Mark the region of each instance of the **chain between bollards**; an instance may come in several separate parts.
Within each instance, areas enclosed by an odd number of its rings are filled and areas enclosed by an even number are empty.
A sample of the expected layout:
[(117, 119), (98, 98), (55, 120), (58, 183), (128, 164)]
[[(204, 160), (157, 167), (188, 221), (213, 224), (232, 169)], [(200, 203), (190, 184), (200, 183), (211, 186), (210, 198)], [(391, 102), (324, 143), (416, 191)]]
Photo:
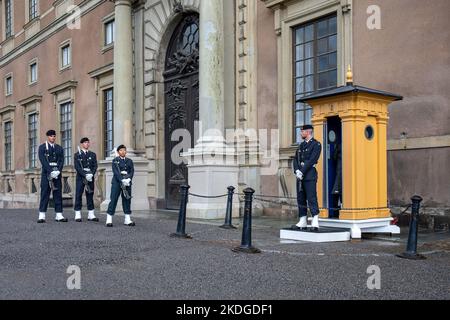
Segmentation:
[(251, 188), (244, 189), (245, 199), (244, 217), (243, 228), (242, 241), (240, 246), (232, 249), (232, 251), (237, 252), (241, 252), (253, 254), (262, 252), (258, 249), (252, 246), (251, 239), (252, 217), (252, 207), (253, 195), (256, 191)]
[(232, 186), (230, 186), (226, 189), (228, 189), (228, 193), (227, 204), (225, 221), (224, 225), (220, 226), (220, 228), (227, 229), (237, 229), (236, 227), (232, 225), (232, 219), (233, 201), (233, 197), (235, 188)]
[(192, 237), (185, 232), (186, 218), (186, 210), (188, 199), (190, 186), (186, 185), (183, 185), (180, 187), (181, 199), (179, 214), (179, 217), (177, 227), (177, 232), (173, 234), (171, 234), (171, 237), (188, 239), (192, 239)]
[(410, 224), (408, 240), (406, 252), (397, 255), (398, 257), (407, 259), (416, 260), (420, 260), (427, 259), (422, 255), (417, 253), (418, 229), (418, 222), (419, 218), (420, 204), (423, 199), (419, 196), (416, 195), (411, 198), (412, 202), (412, 208)]
[[(251, 187), (244, 190), (245, 205), (244, 212), (243, 230), (241, 246), (233, 249), (234, 252), (257, 253), (261, 253), (259, 249), (252, 247), (251, 240), (252, 216), (252, 202), (254, 199), (263, 200), (254, 195), (255, 191)], [(418, 196), (411, 197), (412, 203), (412, 213), (407, 250), (406, 252), (398, 256), (403, 258), (416, 259), (424, 259), (424, 257), (416, 253), (417, 247), (418, 220), (420, 205), (422, 198)], [(189, 239), (193, 238), (185, 232), (187, 203), (190, 195), (207, 198), (218, 198), (224, 196), (218, 196), (210, 197), (195, 195), (189, 193), (190, 185), (182, 185), (180, 188), (181, 197), (179, 215), (177, 227), (177, 232), (170, 235), (173, 237)], [(235, 189), (233, 186), (228, 187), (227, 202), (227, 206), (225, 220), (225, 224), (221, 226), (221, 228), (228, 229), (237, 229), (232, 223), (233, 198)], [(350, 210), (360, 210), (379, 209), (381, 208), (351, 208)], [(271, 197), (275, 198), (275, 196), (265, 196), (267, 197)], [(238, 196), (242, 194), (237, 193)], [(269, 202), (273, 201), (265, 200)]]

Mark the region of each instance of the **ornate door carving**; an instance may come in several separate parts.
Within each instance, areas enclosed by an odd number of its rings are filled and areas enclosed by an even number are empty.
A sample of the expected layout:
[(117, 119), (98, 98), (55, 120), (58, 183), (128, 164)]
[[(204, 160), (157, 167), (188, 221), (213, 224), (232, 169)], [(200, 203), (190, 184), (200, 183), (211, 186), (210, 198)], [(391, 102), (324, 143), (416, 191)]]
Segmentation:
[(179, 209), (180, 198), (179, 191), (180, 185), (188, 183), (188, 171), (186, 165), (182, 164), (181, 165), (175, 164), (172, 160), (171, 155), (173, 148), (181, 141), (171, 141), (172, 133), (178, 129), (187, 129), (191, 135), (191, 145), (194, 146), (194, 124), (199, 118), (199, 79), (198, 75), (199, 63), (199, 24), (197, 15), (193, 14), (185, 16), (176, 29), (173, 35), (167, 51), (165, 70), (164, 74), (165, 84), (165, 138), (166, 180), (166, 207), (169, 209)]

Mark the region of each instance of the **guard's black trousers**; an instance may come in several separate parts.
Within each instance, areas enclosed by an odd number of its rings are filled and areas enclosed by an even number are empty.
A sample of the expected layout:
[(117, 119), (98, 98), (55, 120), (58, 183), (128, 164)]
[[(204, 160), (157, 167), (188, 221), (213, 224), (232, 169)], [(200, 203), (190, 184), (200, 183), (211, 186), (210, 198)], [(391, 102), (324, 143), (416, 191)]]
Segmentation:
[(317, 195), (317, 180), (301, 181), (297, 178), (297, 200), (299, 211), (299, 216), (302, 217), (307, 216), (307, 207), (309, 207), (312, 216), (316, 216), (320, 213), (318, 204)]
[[(122, 205), (124, 213), (125, 214), (131, 215), (132, 214), (131, 209), (131, 199), (126, 199), (121, 188), (121, 186), (118, 182), (114, 181), (113, 181), (111, 190), (110, 203), (107, 212), (107, 214), (114, 216), (119, 198), (121, 195), (122, 197)], [(127, 188), (128, 192), (131, 196), (132, 194), (132, 190), (131, 186)]]
[[(50, 199), (51, 190), (49, 182), (47, 176), (41, 175), (41, 181), (40, 185), (41, 189), (39, 212), (46, 213), (48, 208), (49, 199)], [(63, 213), (62, 192), (62, 179), (61, 174), (57, 180), (53, 180), (54, 186), (59, 190), (53, 191), (53, 197), (55, 208), (56, 213)]]
[[(82, 197), (84, 192), (86, 194), (87, 208), (90, 212), (91, 211), (95, 209), (94, 204), (94, 192), (90, 193), (89, 194), (86, 190), (85, 192), (85, 186), (83, 182), (83, 178), (78, 176), (77, 175), (76, 184), (76, 188), (75, 203), (74, 210), (77, 211), (81, 211), (82, 207)], [(92, 191), (94, 191), (95, 184), (93, 179), (93, 182), (89, 182), (89, 186)]]

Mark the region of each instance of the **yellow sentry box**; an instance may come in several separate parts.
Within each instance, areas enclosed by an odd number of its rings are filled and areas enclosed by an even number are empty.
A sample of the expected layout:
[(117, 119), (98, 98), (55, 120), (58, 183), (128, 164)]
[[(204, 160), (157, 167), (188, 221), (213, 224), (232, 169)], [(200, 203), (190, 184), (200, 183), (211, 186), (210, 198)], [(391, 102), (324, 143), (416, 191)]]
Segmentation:
[[(317, 167), (319, 175), (318, 186), (319, 207), (336, 208), (339, 203), (341, 210), (325, 209), (321, 210), (320, 218), (338, 218), (342, 220), (361, 220), (383, 218), (390, 218), (390, 212), (387, 206), (387, 141), (388, 105), (394, 101), (402, 100), (402, 97), (394, 94), (353, 85), (352, 74), (350, 68), (347, 74), (347, 85), (306, 97), (298, 101), (310, 104), (313, 110), (312, 123), (315, 130), (315, 138), (323, 144), (323, 152)], [(339, 189), (335, 183), (339, 176), (339, 159), (341, 159), (342, 177)]]

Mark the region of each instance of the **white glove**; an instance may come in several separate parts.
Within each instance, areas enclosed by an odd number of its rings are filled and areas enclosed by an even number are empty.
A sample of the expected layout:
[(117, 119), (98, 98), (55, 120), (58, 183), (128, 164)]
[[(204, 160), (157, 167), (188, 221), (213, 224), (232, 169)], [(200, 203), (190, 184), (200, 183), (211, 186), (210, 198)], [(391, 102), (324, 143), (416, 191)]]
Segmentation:
[(55, 179), (56, 178), (57, 179), (59, 177), (60, 173), (60, 171), (54, 171), (56, 175)]
[(88, 174), (86, 175), (86, 179), (88, 182), (92, 182), (93, 180), (93, 175), (92, 174)]
[(125, 186), (129, 187), (131, 184), (131, 179), (127, 178), (129, 179), (125, 179), (125, 184), (124, 182)]
[(58, 175), (58, 171), (52, 171), (50, 175), (52, 179), (56, 179), (57, 178), (59, 174)]
[(126, 186), (127, 180), (128, 179), (122, 179), (122, 183), (125, 187)]
[(296, 175), (299, 180), (303, 180), (303, 175), (301, 171), (299, 170), (297, 170), (296, 173)]

